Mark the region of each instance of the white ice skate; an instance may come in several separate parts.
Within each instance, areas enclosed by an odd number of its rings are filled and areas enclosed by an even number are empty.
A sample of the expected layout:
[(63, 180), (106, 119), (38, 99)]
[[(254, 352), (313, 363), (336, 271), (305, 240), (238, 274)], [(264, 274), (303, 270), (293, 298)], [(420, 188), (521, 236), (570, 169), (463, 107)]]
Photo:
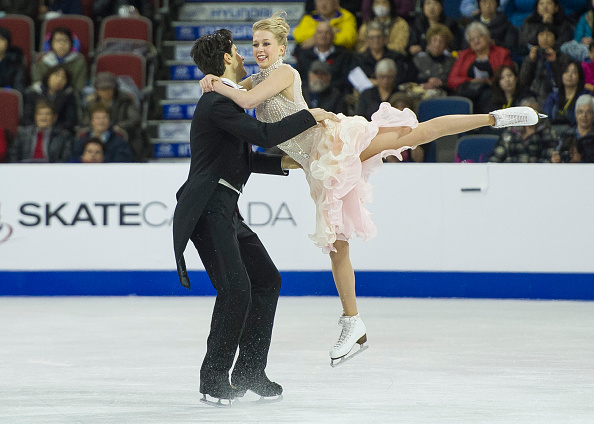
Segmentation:
[[(367, 342), (366, 331), (366, 327), (359, 315), (359, 314), (352, 316), (341, 316), (338, 323), (343, 328), (338, 341), (330, 350), (331, 366), (333, 367), (337, 366), (350, 359), (363, 351), (369, 347), (363, 343)], [(356, 344), (360, 345), (356, 352), (350, 353)]]
[(492, 128), (503, 128), (513, 126), (529, 126), (536, 125), (540, 119), (547, 118), (547, 115), (537, 113), (535, 110), (529, 107), (521, 106), (523, 107), (513, 107), (497, 110), (489, 113), (495, 118), (495, 124)]

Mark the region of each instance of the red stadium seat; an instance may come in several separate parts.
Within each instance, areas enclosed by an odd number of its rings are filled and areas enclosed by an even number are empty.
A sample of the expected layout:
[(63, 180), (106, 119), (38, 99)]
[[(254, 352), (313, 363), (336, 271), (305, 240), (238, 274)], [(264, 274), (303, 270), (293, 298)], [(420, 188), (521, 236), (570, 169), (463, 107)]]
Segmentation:
[(134, 39), (144, 40), (151, 43), (153, 42), (152, 23), (147, 17), (131, 17), (109, 16), (102, 21), (101, 26), (99, 41), (109, 38)]
[(2, 88), (0, 91), (0, 105), (2, 105), (2, 113), (0, 113), (0, 128), (3, 128), (9, 131), (14, 138), (16, 136), (21, 116), (22, 116), (23, 104), (22, 94), (16, 90), (8, 88)]
[(44, 21), (42, 26), (40, 44), (40, 51), (43, 51), (43, 45), (47, 36), (55, 27), (65, 27), (71, 30), (73, 34), (77, 37), (80, 43), (80, 53), (84, 55), (87, 60), (93, 55), (94, 49), (94, 28), (92, 20), (88, 17), (83, 15), (63, 15), (59, 17)]
[(27, 70), (29, 70), (32, 63), (32, 56), (35, 52), (34, 43), (34, 23), (32, 19), (25, 15), (8, 14), (0, 18), (0, 25), (10, 31), (12, 39), (12, 45), (20, 47), (23, 51), (24, 57), (25, 57)]
[(99, 72), (111, 72), (117, 76), (126, 75), (130, 76), (139, 90), (143, 90), (147, 86), (146, 73), (146, 63), (145, 58), (139, 55), (130, 53), (108, 53), (98, 55), (95, 62), (95, 68), (93, 73), (93, 77)]

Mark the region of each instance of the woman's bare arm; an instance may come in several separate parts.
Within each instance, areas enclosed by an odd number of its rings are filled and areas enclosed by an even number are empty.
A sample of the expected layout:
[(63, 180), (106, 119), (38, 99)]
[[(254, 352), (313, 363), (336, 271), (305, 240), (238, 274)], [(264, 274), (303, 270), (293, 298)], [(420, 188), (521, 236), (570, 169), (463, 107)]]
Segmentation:
[(289, 65), (282, 65), (271, 73), (269, 77), (248, 91), (237, 90), (224, 84), (219, 80), (213, 81), (213, 87), (215, 91), (231, 99), (241, 107), (247, 109), (253, 108), (267, 99), (281, 92), (292, 85), (294, 81), (294, 75), (292, 70)]

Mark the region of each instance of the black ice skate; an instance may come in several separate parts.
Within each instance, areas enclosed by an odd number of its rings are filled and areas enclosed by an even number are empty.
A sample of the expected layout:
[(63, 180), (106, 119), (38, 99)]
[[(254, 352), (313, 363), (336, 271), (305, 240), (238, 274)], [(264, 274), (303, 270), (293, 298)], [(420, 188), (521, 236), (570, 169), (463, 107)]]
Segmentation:
[(278, 402), (283, 399), (282, 395), (283, 389), (281, 385), (275, 382), (269, 380), (264, 372), (256, 376), (234, 375), (231, 378), (234, 391), (235, 403), (249, 404)]
[(228, 382), (212, 383), (205, 383), (201, 380), (200, 385), (200, 392), (203, 396), (199, 401), (208, 405), (218, 407), (231, 407), (234, 395), (234, 390)]

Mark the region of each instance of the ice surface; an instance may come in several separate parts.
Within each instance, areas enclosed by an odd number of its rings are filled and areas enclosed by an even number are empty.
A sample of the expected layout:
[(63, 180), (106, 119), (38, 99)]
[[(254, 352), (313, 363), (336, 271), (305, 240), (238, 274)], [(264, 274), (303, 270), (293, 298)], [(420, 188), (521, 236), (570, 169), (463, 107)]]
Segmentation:
[(329, 366), (328, 350), (339, 335), (340, 302), (334, 297), (284, 297), (280, 299), (267, 372), (271, 379), (284, 385), (283, 402), (250, 407), (215, 408), (199, 403), (198, 378), (214, 299), (209, 297), (0, 298), (0, 424), (109, 423), (125, 424), (232, 423), (541, 423), (594, 423), (594, 302), (440, 299), (406, 299), (360, 298), (359, 310), (367, 325), (369, 350), (335, 369)]

